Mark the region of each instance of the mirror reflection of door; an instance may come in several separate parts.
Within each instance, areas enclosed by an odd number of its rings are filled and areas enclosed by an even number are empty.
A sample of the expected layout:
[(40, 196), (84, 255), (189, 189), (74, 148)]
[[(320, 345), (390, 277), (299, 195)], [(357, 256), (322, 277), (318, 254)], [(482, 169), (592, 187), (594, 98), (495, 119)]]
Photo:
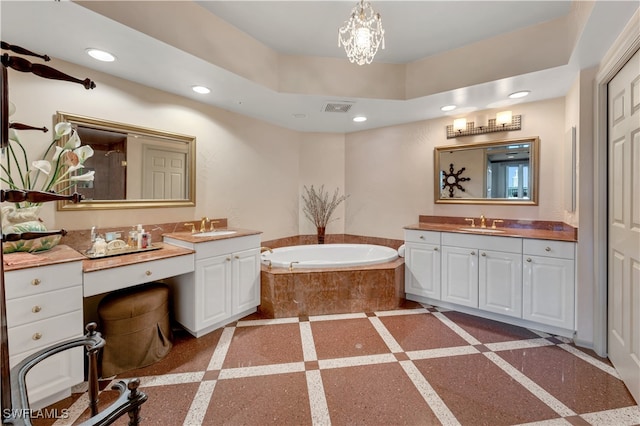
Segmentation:
[(530, 148), (529, 144), (521, 144), (495, 148), (488, 148), (486, 158), (487, 166), (486, 180), (487, 178), (486, 192), (485, 197), (490, 198), (517, 199), (530, 199), (530, 175), (531, 171), (529, 165)]
[(77, 131), (83, 145), (90, 145), (94, 151), (94, 155), (85, 162), (85, 169), (79, 172), (83, 173), (90, 170), (95, 170), (94, 182), (82, 183), (78, 184), (76, 191), (84, 196), (84, 200), (121, 200), (126, 198), (126, 166), (127, 134), (77, 125)]
[(187, 153), (148, 145), (144, 145), (143, 150), (143, 164), (142, 195), (143, 199), (183, 199), (186, 197), (187, 185), (186, 173)]

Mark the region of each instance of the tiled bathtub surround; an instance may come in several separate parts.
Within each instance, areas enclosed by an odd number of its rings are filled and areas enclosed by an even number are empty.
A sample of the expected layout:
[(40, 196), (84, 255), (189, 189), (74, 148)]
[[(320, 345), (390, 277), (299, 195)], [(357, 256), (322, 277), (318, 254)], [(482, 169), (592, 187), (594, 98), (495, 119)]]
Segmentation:
[(313, 270), (298, 269), (291, 272), (284, 268), (268, 269), (264, 264), (261, 268), (261, 304), (258, 309), (269, 318), (279, 318), (303, 315), (319, 315), (396, 309), (402, 303), (404, 296), (404, 259), (400, 258), (394, 261), (382, 264), (362, 266), (352, 268)]
[[(185, 334), (176, 334), (174, 348), (165, 359), (149, 367), (128, 372), (120, 377), (141, 377), (141, 387), (150, 397), (142, 408), (142, 424), (149, 425), (331, 425), (355, 424), (370, 425), (456, 425), (508, 425), (533, 423), (543, 425), (637, 425), (640, 421), (640, 410), (607, 360), (578, 349), (562, 339), (538, 332), (432, 307), (415, 305), (413, 309), (359, 314), (286, 318), (276, 320), (264, 320), (255, 315), (196, 339)], [(70, 407), (70, 418), (56, 424), (68, 424), (85, 417), (84, 405), (75, 394), (53, 407), (60, 409)], [(105, 405), (113, 399), (113, 391), (104, 390), (99, 401)], [(35, 424), (52, 424), (40, 418)], [(105, 380), (101, 388), (106, 389), (111, 380)]]

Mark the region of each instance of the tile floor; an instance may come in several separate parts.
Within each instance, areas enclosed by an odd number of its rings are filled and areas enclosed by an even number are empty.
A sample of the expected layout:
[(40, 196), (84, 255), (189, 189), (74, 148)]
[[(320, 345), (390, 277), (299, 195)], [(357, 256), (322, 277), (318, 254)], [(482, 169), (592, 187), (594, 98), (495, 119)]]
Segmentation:
[[(410, 309), (383, 312), (264, 320), (254, 315), (197, 339), (176, 331), (174, 348), (166, 358), (151, 366), (122, 374), (117, 377), (141, 377), (141, 388), (150, 396), (141, 411), (143, 425), (433, 425), (502, 425), (525, 424), (554, 425), (640, 425), (640, 411), (609, 362), (572, 345), (565, 339), (534, 331), (428, 306), (415, 306)], [(85, 404), (77, 393), (52, 407), (69, 409), (69, 417), (54, 424), (69, 424), (86, 418)], [(106, 379), (102, 384), (102, 403), (108, 403), (113, 395)], [(117, 424), (127, 424), (126, 415)], [(40, 425), (53, 423), (39, 420)]]

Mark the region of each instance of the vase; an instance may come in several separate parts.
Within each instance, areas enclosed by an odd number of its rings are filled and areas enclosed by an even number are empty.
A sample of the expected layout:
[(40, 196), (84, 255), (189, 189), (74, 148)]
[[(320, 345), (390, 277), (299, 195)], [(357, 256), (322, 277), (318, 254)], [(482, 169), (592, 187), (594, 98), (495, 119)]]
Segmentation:
[(317, 236), (318, 244), (324, 244), (325, 240), (325, 227), (317, 227)]
[[(47, 229), (43, 222), (38, 218), (41, 206), (32, 206), (21, 208), (17, 208), (13, 206), (5, 206), (0, 209), (2, 229), (2, 234), (47, 231)], [(29, 240), (6, 241), (2, 243), (4, 254), (16, 252), (38, 252), (51, 249), (59, 243), (62, 235), (51, 235)]]

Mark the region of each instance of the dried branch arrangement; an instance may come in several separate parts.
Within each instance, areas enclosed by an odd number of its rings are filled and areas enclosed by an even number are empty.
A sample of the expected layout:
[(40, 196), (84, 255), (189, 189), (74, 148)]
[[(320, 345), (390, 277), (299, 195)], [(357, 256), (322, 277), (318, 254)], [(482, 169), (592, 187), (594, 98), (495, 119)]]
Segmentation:
[(317, 191), (312, 184), (311, 187), (304, 186), (304, 193), (302, 196), (304, 203), (303, 211), (305, 215), (316, 227), (323, 228), (330, 222), (339, 218), (331, 219), (332, 214), (340, 203), (346, 199), (348, 195), (338, 196), (339, 188), (336, 188), (332, 198), (329, 200), (329, 193), (324, 191), (324, 184)]

